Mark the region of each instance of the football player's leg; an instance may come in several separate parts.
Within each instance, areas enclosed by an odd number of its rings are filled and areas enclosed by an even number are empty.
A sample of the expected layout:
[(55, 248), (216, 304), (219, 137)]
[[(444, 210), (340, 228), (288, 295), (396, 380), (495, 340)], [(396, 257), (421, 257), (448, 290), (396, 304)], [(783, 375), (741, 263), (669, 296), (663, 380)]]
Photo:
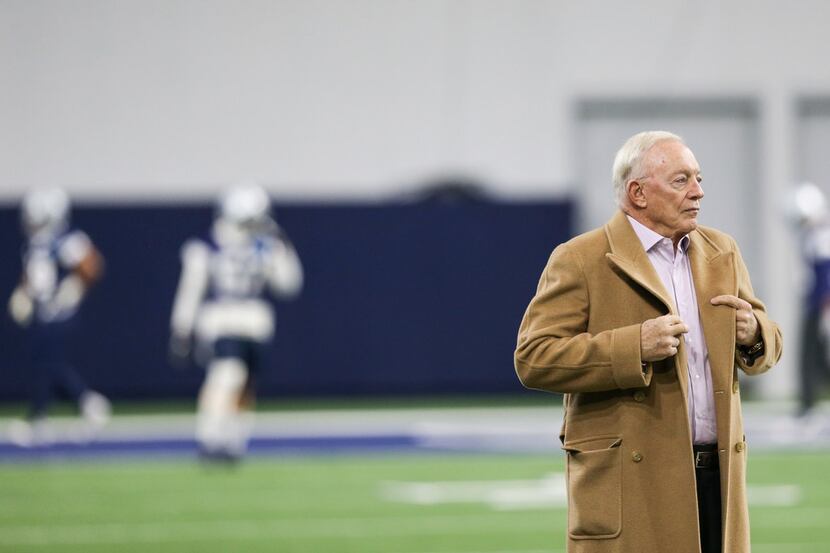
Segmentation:
[(240, 349), (247, 370), (245, 383), (239, 397), (238, 410), (235, 433), (235, 441), (232, 447), (235, 455), (240, 457), (246, 452), (250, 438), (253, 432), (254, 424), (254, 412), (256, 401), (257, 376), (263, 364), (267, 343), (251, 340), (246, 340), (240, 344)]
[(246, 367), (240, 359), (232, 357), (221, 357), (210, 362), (205, 379), (198, 398), (197, 438), (204, 452), (209, 454), (227, 452), (232, 444), (237, 443), (236, 419), (238, 415), (239, 398), (244, 388), (246, 379)]

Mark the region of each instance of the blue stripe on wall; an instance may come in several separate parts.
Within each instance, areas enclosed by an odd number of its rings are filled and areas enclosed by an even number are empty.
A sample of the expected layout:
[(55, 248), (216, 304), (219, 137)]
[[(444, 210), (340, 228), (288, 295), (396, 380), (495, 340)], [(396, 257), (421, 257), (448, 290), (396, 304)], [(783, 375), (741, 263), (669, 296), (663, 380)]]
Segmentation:
[[(569, 201), (526, 204), (480, 202), (443, 204), (429, 203), (365, 205), (277, 205), (274, 212), (296, 245), (306, 272), (306, 286), (299, 300), (277, 304), (277, 337), (258, 385), (262, 396), (346, 395), (516, 392), (521, 389), (511, 365), (517, 327), (552, 248), (572, 235), (573, 204)], [(150, 206), (80, 207), (75, 210), (74, 224), (88, 232), (108, 260), (105, 277), (92, 293), (76, 324), (72, 361), (94, 387), (115, 398), (192, 397), (203, 375), (197, 368), (177, 372), (167, 364), (168, 320), (179, 272), (179, 248), (187, 238), (204, 234), (211, 221), (212, 207), (207, 205), (170, 207)], [(25, 337), (4, 312), (0, 326), (0, 371), (0, 399), (22, 399), (27, 389)], [(16, 209), (0, 208), (0, 290), (4, 305), (19, 276), (21, 237)]]

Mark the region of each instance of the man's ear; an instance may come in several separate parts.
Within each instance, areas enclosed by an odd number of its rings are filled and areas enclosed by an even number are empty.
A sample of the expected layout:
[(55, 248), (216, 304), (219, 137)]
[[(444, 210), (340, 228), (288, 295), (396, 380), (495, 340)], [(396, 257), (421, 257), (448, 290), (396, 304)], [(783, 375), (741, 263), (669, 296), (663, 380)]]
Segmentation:
[(632, 205), (642, 209), (647, 208), (647, 199), (646, 199), (642, 183), (637, 180), (629, 180), (626, 184), (626, 193), (629, 201)]

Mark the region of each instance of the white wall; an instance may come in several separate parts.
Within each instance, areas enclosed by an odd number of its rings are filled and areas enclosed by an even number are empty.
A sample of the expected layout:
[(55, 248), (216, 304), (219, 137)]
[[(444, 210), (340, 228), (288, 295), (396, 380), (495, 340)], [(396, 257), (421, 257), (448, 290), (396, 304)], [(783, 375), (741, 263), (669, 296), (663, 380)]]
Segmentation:
[(465, 171), (487, 179), (507, 194), (559, 193), (575, 182), (571, 107), (575, 98), (587, 95), (756, 95), (771, 104), (788, 103), (793, 92), (829, 90), (826, 29), (830, 6), (822, 1), (788, 3), (741, 0), (728, 3), (661, 0), (630, 2), (375, 0), (286, 1), (116, 0), (57, 1), (1, 0), (0, 5), (0, 198), (16, 197), (24, 186), (46, 181), (67, 185), (77, 195), (100, 198), (175, 197), (209, 194), (226, 181), (252, 177), (267, 182), (276, 195), (329, 198), (380, 195), (444, 171)]
[[(31, 184), (49, 182), (66, 186), (76, 197), (89, 200), (176, 199), (211, 196), (224, 184), (244, 177), (260, 180), (279, 198), (377, 198), (396, 193), (441, 172), (465, 172), (485, 179), (501, 194), (514, 197), (566, 194), (582, 177), (577, 172), (573, 105), (584, 97), (689, 96), (757, 98), (762, 107), (759, 217), (766, 219), (760, 239), (768, 248), (763, 279), (770, 287), (768, 302), (794, 343), (795, 298), (791, 286), (789, 235), (778, 212), (780, 190), (797, 174), (793, 142), (794, 99), (799, 93), (830, 93), (827, 28), (830, 4), (819, 0), (782, 2), (750, 0), (717, 1), (643, 0), (628, 2), (585, 1), (413, 0), (248, 1), (226, 0), (84, 0), (74, 1), (0, 0), (0, 201), (12, 201)], [(771, 376), (771, 389), (786, 390), (786, 383)], [(596, 162), (610, 166), (613, 152)]]

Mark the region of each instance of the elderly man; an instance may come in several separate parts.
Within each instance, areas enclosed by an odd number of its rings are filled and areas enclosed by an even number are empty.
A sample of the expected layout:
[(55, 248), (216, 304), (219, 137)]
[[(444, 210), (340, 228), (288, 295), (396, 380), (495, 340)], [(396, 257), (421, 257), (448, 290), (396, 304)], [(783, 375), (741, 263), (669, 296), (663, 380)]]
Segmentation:
[(568, 552), (706, 553), (750, 551), (748, 514), (745, 489), (746, 446), (741, 414), (738, 369), (750, 375), (764, 372), (780, 359), (783, 342), (778, 326), (768, 318), (764, 305), (755, 297), (747, 270), (733, 238), (697, 223), (703, 193), (699, 163), (679, 136), (658, 130), (636, 134), (621, 147), (614, 162), (613, 175), (619, 210), (605, 226), (579, 236), (555, 248), (521, 324), (515, 356), (516, 373), (526, 387), (564, 394), (565, 413), (560, 438), (566, 451), (569, 501)]

